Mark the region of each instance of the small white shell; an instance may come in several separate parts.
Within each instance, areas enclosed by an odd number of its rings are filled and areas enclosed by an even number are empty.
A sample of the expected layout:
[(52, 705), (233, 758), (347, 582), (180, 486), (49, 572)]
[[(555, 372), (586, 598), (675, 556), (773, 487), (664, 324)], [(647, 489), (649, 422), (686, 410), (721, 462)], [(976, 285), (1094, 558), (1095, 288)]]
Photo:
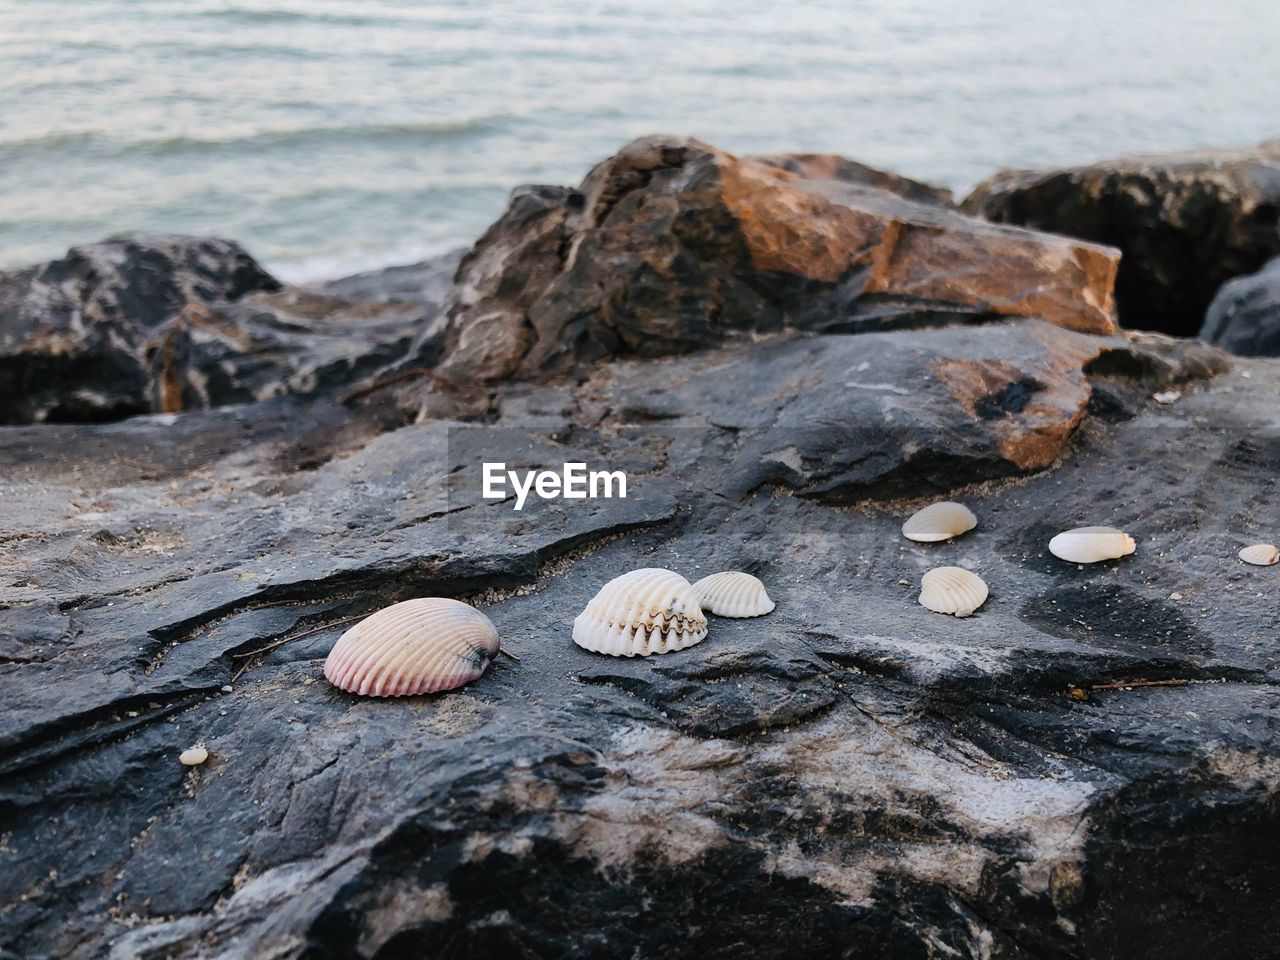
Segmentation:
[(701, 579), (693, 584), (693, 589), (703, 610), (722, 617), (735, 618), (749, 618), (767, 614), (775, 609), (775, 604), (769, 597), (762, 582), (758, 578), (743, 572), (731, 571), (713, 574)]
[(201, 746), (194, 746), (185, 750), (180, 754), (179, 759), (180, 763), (185, 766), (198, 766), (207, 761), (209, 755), (207, 749)]
[(585, 649), (614, 656), (646, 656), (682, 649), (700, 642), (707, 634), (707, 622), (693, 588), (685, 578), (671, 571), (659, 568), (645, 568), (621, 575), (605, 585), (575, 620), (573, 628), (573, 641)]
[(919, 603), (931, 611), (961, 617), (968, 617), (983, 604), (988, 596), (988, 588), (984, 581), (974, 573), (959, 567), (948, 566), (936, 568), (927, 572), (922, 579)]
[(909, 539), (919, 542), (938, 542), (958, 536), (974, 528), (977, 523), (977, 518), (965, 505), (955, 502), (945, 501), (930, 505), (918, 511), (905, 521), (902, 527), (902, 534)]
[(1049, 545), (1050, 552), (1057, 557), (1070, 562), (1084, 564), (1119, 558), (1133, 553), (1137, 546), (1131, 536), (1115, 528), (1103, 526), (1092, 526), (1073, 529), (1059, 534), (1051, 539)]
[(444, 598), (422, 598), (401, 602), (374, 613), (342, 634), (325, 661), (324, 674), (331, 684), (349, 692), (369, 696), (403, 696), (431, 693), (455, 688), (480, 677), (500, 648), (496, 628), (482, 612), (460, 601)]
[(1273, 565), (1280, 561), (1280, 551), (1274, 544), (1256, 544), (1241, 549), (1238, 555), (1241, 560), (1254, 565), (1267, 566)]

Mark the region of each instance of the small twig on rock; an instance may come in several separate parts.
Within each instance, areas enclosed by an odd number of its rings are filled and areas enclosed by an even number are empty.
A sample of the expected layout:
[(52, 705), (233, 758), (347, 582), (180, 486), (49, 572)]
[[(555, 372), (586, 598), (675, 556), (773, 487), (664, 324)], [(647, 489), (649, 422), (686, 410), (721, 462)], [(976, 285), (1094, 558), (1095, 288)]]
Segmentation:
[(1118, 690), (1139, 687), (1183, 686), (1189, 684), (1190, 680), (1180, 679), (1169, 679), (1165, 680), (1139, 680), (1123, 682), (1116, 682), (1092, 685), (1088, 688), (1093, 691), (1108, 690)]
[(275, 641), (260, 648), (247, 652), (230, 654), (232, 658), (251, 658), (298, 639), (363, 618), (366, 614), (359, 614), (334, 621)]
[(236, 670), (229, 679), (229, 684), (235, 684), (243, 673), (247, 671), (253, 662), (252, 659), (246, 659)]
[(517, 655), (502, 647), (499, 647), (499, 653), (508, 657), (519, 663), (521, 658)]

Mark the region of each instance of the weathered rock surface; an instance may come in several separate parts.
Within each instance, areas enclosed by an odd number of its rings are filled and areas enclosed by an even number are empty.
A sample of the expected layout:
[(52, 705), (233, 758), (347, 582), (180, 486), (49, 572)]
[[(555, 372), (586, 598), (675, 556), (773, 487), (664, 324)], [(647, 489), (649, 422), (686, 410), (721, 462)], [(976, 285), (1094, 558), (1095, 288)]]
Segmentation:
[[(633, 142), (590, 173), (579, 188), (531, 187), (515, 191), (507, 211), (463, 259), (445, 309), (446, 320), (422, 337), (419, 362), (432, 363), (444, 351), (440, 373), (462, 383), (588, 370), (599, 360), (628, 355), (651, 357), (683, 353), (734, 338), (785, 330), (862, 331), (1035, 315), (1067, 329), (1096, 333), (1113, 332), (1112, 286), (1118, 257), (1113, 249), (1030, 231), (1001, 227), (953, 213), (923, 186), (829, 157), (740, 159), (696, 140), (648, 138)], [(880, 186), (927, 199), (916, 203)]]
[(808, 179), (841, 181), (878, 188), (912, 201), (950, 207), (956, 206), (953, 195), (949, 189), (915, 180), (892, 172), (880, 170), (838, 155), (824, 154), (785, 154), (758, 156), (749, 159), (782, 169)]
[(104, 421), (145, 412), (170, 412), (261, 400), (286, 393), (307, 393), (348, 383), (379, 370), (404, 355), (433, 308), (424, 296), (409, 301), (384, 298), (348, 302), (327, 294), (284, 288), (233, 242), (203, 238), (155, 236), (116, 240), (75, 248), (60, 260), (0, 275), (0, 423)]
[(733, 436), (733, 443), (717, 458), (720, 490), (742, 497), (766, 486), (790, 489), (799, 495), (833, 503), (856, 501), (872, 496), (903, 497), (942, 491), (964, 484), (1043, 469), (1056, 461), (1085, 417), (1094, 394), (1089, 371), (1121, 370), (1136, 374), (1151, 391), (1211, 375), (1224, 367), (1219, 354), (1193, 346), (1177, 349), (1172, 357), (1121, 339), (1080, 335), (1037, 320), (1018, 323), (941, 329), (928, 336), (910, 337), (882, 333), (781, 339), (672, 359), (608, 365), (586, 383), (582, 396), (587, 423), (608, 427), (694, 422), (710, 425)]
[(1280, 256), (1255, 274), (1237, 278), (1223, 285), (1209, 307), (1199, 335), (1203, 339), (1238, 355), (1255, 356), (1280, 356)]
[(327, 282), (320, 286), (319, 291), (347, 301), (407, 302), (415, 303), (434, 311), (444, 302), (451, 288), (453, 276), (466, 250), (462, 248), (413, 264), (397, 266), (352, 275)]
[(961, 206), (966, 212), (1000, 222), (1051, 231), (1118, 247), (1124, 252), (1114, 292), (1120, 320), (1124, 327), (1156, 330), (1182, 336), (1195, 336), (1210, 302), (1226, 280), (1258, 270), (1265, 261), (1280, 254), (1280, 139), (1253, 148), (1128, 157), (1080, 167), (1051, 170), (1004, 170), (978, 186)]
[[(408, 380), (349, 404), (301, 396), (115, 423), (0, 428), (0, 685), (0, 944), (20, 958), (785, 957), (1190, 958), (1271, 956), (1280, 944), (1280, 862), (1264, 854), (1280, 841), (1280, 683), (1275, 568), (1246, 568), (1234, 553), (1273, 523), (1280, 450), (1280, 363), (1258, 360), (1245, 380), (1213, 348), (1156, 337), (1094, 337), (1027, 320), (929, 330), (777, 337), (681, 357), (602, 364), (585, 380), (510, 384), (455, 394)], [(416, 594), (464, 597), (483, 606), (520, 662), (499, 659), (478, 682), (451, 694), (392, 702), (355, 699), (325, 684), (320, 664), (348, 618)], [(693, 579), (720, 569), (746, 569), (764, 579), (778, 610), (755, 621), (714, 620), (709, 638), (688, 651), (638, 662), (597, 657), (570, 642), (571, 620), (605, 580), (639, 565), (666, 565)], [(479, 498), (482, 459), (524, 469), (575, 460), (629, 472), (626, 500), (499, 502)], [(899, 536), (907, 495), (959, 485), (980, 525), (956, 543), (916, 544)], [(965, 622), (929, 613), (914, 602), (921, 573), (943, 563), (973, 567), (992, 587), (988, 605)], [(1085, 569), (1048, 555), (1051, 534), (1085, 522), (1123, 525), (1140, 543), (1134, 557)], [(197, 741), (211, 753), (203, 767), (182, 768), (177, 753)], [(465, 410), (470, 420), (406, 420), (406, 411)], [(1183, 398), (1154, 405), (1150, 394), (1178, 383)]]

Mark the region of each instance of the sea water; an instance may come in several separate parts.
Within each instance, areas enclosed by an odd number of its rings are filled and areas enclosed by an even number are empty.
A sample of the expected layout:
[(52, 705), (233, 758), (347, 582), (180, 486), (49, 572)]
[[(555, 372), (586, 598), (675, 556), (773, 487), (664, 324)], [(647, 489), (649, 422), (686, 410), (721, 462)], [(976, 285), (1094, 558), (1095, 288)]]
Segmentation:
[(59, 255), (69, 246), (125, 231), (177, 231), (233, 237), (285, 279), (306, 281), (414, 259), (470, 241), (501, 211), (510, 188), (524, 182), (577, 183), (589, 167), (631, 138), (656, 131), (695, 135), (735, 152), (831, 151), (964, 191), (998, 167), (1074, 163), (1130, 152), (1251, 143), (1280, 135), (1280, 4), (1277, 0), (1162, 0), (1155, 2), (1006, 0), (837, 2), (590, 0), (415, 2), (401, 0), (0, 0), (0, 269)]

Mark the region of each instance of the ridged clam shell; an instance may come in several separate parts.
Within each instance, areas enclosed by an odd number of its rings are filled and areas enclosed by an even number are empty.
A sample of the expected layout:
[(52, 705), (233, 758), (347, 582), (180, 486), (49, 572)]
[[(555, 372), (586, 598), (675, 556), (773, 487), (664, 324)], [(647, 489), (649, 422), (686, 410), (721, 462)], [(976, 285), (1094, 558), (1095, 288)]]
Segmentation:
[(1274, 544), (1256, 544), (1241, 549), (1238, 555), (1241, 560), (1254, 565), (1268, 566), (1276, 564), (1280, 558), (1280, 552)]
[(329, 682), (342, 689), (360, 695), (389, 697), (431, 693), (455, 688), (480, 677), (499, 650), (499, 637), (493, 623), (479, 610), (459, 601), (445, 598), (422, 598), (400, 602), (375, 613), (346, 631), (336, 643), (325, 662), (324, 673)]
[(918, 511), (905, 521), (902, 527), (902, 534), (909, 539), (919, 542), (938, 542), (958, 536), (974, 528), (977, 523), (977, 518), (965, 505), (955, 502), (945, 501), (932, 504)]
[(616, 656), (646, 656), (679, 650), (700, 642), (707, 634), (707, 622), (692, 586), (685, 578), (669, 570), (658, 568), (645, 568), (624, 574), (607, 583), (574, 621), (573, 639), (576, 644), (590, 651)]
[(988, 588), (984, 581), (974, 573), (959, 567), (939, 567), (927, 572), (922, 579), (919, 603), (931, 611), (962, 617), (968, 617), (983, 604), (988, 596)]
[(1136, 548), (1135, 542), (1131, 536), (1115, 528), (1102, 526), (1093, 526), (1073, 529), (1059, 534), (1051, 539), (1049, 545), (1050, 552), (1061, 559), (1075, 563), (1090, 563), (1119, 558), (1133, 553)]
[(768, 596), (763, 583), (755, 576), (742, 572), (731, 571), (713, 574), (703, 578), (692, 585), (702, 610), (718, 616), (732, 618), (749, 618), (767, 614), (775, 609), (775, 604)]

